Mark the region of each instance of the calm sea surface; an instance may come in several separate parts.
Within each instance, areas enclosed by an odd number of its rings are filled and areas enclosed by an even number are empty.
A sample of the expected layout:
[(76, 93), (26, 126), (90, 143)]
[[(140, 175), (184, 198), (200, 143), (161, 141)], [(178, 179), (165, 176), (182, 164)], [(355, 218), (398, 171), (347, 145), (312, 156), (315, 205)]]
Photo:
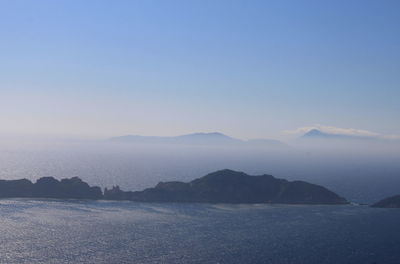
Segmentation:
[(207, 263), (346, 263), (400, 263), (400, 210), (392, 209), (375, 209), (362, 206), (300, 206), (176, 204), (158, 204), (129, 202), (4, 199), (0, 201), (0, 263), (58, 263)]

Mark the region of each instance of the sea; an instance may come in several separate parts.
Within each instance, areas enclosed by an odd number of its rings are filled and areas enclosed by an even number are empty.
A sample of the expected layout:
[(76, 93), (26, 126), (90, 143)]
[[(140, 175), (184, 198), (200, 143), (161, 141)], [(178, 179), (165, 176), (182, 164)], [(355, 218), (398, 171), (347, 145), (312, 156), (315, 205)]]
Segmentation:
[(263, 204), (245, 205), (211, 204), (148, 203), (110, 201), (1, 199), (0, 204), (0, 263), (13, 264), (52, 263), (56, 264), (83, 263), (103, 264), (138, 263), (258, 263), (335, 264), (339, 263), (382, 264), (400, 264), (400, 210), (372, 208), (358, 205), (325, 206), (315, 205), (267, 205)]
[(280, 205), (255, 204), (251, 205), (150, 203), (122, 201), (57, 200), (45, 199), (0, 199), (0, 264), (47, 264), (103, 263), (107, 264), (132, 263), (213, 263), (330, 264), (400, 264), (400, 209), (386, 209), (372, 208), (366, 205), (391, 195), (400, 194), (400, 168), (399, 155), (376, 156), (333, 155), (328, 153), (296, 152), (283, 150), (265, 151), (205, 148), (136, 146), (119, 146), (107, 144), (72, 143), (68, 144), (0, 146), (0, 179), (16, 179), (25, 178), (35, 181), (42, 176), (52, 176), (58, 179), (77, 176), (89, 183), (103, 188), (118, 185), (124, 190), (139, 190), (153, 186), (159, 182), (172, 180), (189, 181), (219, 169), (227, 168), (242, 171), (252, 175), (269, 174), (290, 180), (304, 180), (325, 186), (354, 203), (340, 206)]

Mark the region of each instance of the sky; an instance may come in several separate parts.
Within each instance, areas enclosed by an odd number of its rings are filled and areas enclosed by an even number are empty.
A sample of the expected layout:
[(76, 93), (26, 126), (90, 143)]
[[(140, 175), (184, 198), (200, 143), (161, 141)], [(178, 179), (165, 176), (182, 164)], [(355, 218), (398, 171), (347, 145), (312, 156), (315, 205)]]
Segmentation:
[(246, 0), (163, 1), (139, 0), (132, 1), (70, 0), (0, 0), (0, 135), (28, 135), (100, 138), (130, 134), (149, 135), (177, 135), (189, 133), (218, 131), (239, 138), (272, 138), (283, 139), (305, 127), (320, 126), (365, 131), (382, 135), (400, 135), (400, 26), (400, 1), (339, 0), (335, 1), (303, 0), (268, 1)]

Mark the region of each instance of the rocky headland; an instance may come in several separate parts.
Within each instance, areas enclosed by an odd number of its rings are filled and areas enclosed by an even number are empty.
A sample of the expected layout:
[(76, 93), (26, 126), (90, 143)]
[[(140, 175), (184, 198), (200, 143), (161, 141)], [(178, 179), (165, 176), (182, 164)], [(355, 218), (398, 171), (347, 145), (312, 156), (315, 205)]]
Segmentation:
[(400, 195), (396, 195), (396, 196), (389, 197), (382, 200), (372, 205), (371, 206), (371, 207), (384, 208), (400, 208)]

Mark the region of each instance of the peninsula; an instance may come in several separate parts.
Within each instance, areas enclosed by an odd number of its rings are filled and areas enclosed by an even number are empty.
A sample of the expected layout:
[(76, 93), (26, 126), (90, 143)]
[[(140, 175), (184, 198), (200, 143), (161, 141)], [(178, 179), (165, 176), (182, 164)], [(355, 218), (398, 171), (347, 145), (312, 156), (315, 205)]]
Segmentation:
[(0, 198), (15, 198), (19, 197), (34, 198), (86, 199), (125, 200), (141, 202), (180, 202), (213, 203), (251, 203), (310, 204), (348, 204), (346, 200), (333, 192), (321, 186), (301, 181), (290, 181), (276, 178), (270, 175), (250, 176), (242, 172), (225, 169), (211, 173), (205, 176), (186, 183), (177, 181), (171, 182), (160, 182), (155, 187), (146, 189), (142, 191), (122, 191), (117, 185), (110, 189), (105, 189), (103, 193), (99, 187), (92, 187), (77, 177), (59, 180), (49, 177), (41, 178), (34, 183), (26, 179), (16, 180), (0, 180)]

